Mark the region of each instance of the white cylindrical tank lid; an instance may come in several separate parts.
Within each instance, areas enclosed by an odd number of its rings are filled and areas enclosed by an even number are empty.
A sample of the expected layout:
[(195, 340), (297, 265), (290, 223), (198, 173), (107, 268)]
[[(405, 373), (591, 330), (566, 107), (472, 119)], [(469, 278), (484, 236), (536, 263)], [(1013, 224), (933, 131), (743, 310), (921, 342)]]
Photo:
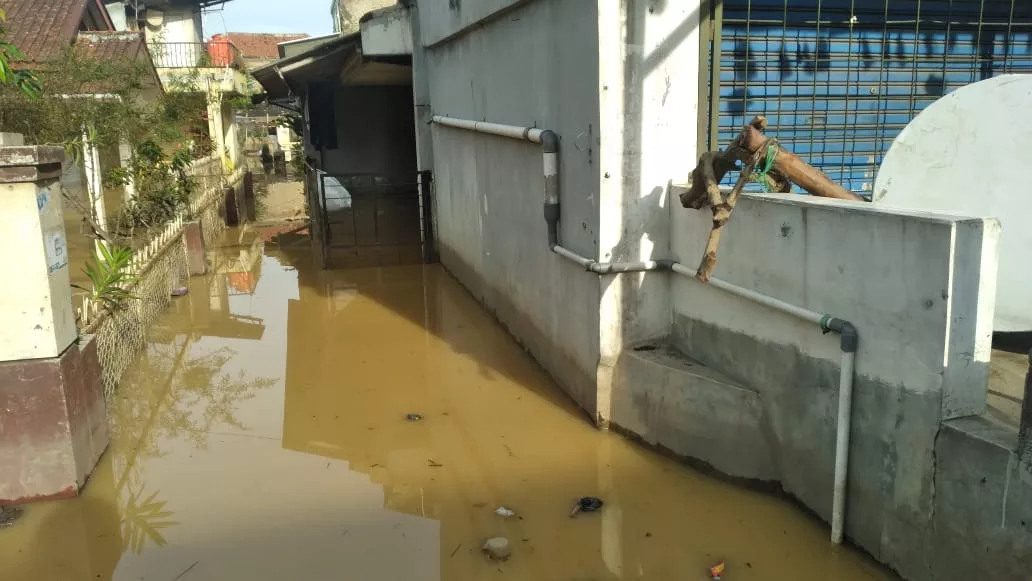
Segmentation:
[(1026, 118), (1032, 104), (1032, 75), (1003, 75), (962, 87), (936, 101), (913, 119), (893, 142), (882, 163), (875, 181), (873, 199), (875, 204), (892, 207), (999, 219), (1002, 229), (999, 245), (999, 261), (994, 332), (1032, 332), (1032, 186), (1027, 169), (1029, 153), (1032, 149), (1032, 130), (1027, 125)]

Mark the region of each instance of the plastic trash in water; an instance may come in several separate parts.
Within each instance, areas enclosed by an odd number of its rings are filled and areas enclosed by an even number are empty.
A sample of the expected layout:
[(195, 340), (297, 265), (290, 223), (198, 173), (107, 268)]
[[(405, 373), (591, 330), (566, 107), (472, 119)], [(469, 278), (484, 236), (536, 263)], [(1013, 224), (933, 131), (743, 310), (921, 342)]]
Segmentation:
[(188, 294), (188, 287), (183, 286), (173, 288), (171, 292), (171, 296), (176, 297), (180, 297)]
[(416, 422), (420, 421), (424, 418), (421, 414), (415, 413), (410, 413), (406, 415), (406, 419), (409, 421)]
[(571, 511), (570, 515), (571, 519), (581, 512), (596, 512), (600, 510), (604, 504), (601, 499), (594, 497), (583, 497), (578, 500)]
[(709, 568), (709, 574), (712, 580), (719, 581), (724, 573), (726, 568), (726, 565), (724, 561), (721, 561)]
[(512, 551), (510, 543), (505, 537), (495, 537), (485, 541), (482, 547), (482, 551), (488, 555), (492, 559), (498, 561), (506, 561), (511, 555)]
[(500, 506), (495, 510), (495, 514), (504, 517), (511, 517), (516, 516), (516, 512), (513, 510), (504, 506)]

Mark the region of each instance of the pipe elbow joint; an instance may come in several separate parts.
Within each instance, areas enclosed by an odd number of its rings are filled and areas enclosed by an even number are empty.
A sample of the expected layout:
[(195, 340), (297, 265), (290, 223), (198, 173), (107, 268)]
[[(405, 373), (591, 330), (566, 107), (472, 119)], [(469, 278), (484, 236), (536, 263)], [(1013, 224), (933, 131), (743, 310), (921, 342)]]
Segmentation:
[(542, 150), (543, 153), (558, 153), (559, 149), (559, 138), (557, 134), (551, 130), (545, 129), (540, 135)]
[(662, 271), (672, 271), (674, 265), (678, 262), (672, 259), (671, 259), (657, 259), (655, 261), (657, 265), (657, 270)]
[(821, 323), (821, 327), (826, 331), (832, 331), (840, 334), (840, 347), (843, 352), (854, 353), (858, 349), (859, 335), (857, 329), (851, 322), (838, 318), (827, 316)]

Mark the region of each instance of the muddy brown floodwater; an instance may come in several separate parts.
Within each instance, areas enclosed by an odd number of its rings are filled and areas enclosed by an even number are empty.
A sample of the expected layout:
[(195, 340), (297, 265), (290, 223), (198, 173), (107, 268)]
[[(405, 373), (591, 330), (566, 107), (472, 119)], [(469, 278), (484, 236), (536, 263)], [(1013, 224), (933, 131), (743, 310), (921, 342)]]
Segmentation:
[[(714, 480), (616, 435), (597, 431), (477, 303), (442, 268), (417, 266), (326, 272), (311, 267), (301, 245), (243, 244), (234, 232), (217, 255), (218, 274), (192, 280), (191, 288), (151, 330), (149, 344), (113, 401), (113, 442), (80, 499), (31, 505), (13, 526), (0, 530), (0, 578), (6, 581), (83, 580), (155, 581), (360, 580), (706, 580), (708, 566), (726, 559), (725, 581), (866, 581), (892, 578), (864, 555), (829, 545), (827, 528), (782, 501)], [(513, 552), (507, 562), (492, 562), (479, 551), (485, 538), (508, 537)], [(574, 500), (589, 495), (605, 500), (601, 512), (569, 517)], [(494, 513), (502, 505), (519, 515), (506, 518)]]

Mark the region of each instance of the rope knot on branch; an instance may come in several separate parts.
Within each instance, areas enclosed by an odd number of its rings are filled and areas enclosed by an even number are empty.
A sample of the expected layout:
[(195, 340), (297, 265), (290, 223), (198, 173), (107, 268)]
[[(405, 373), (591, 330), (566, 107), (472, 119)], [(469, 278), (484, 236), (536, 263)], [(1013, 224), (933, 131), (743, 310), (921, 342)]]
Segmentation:
[[(717, 251), (723, 229), (729, 221), (742, 190), (748, 181), (756, 181), (768, 192), (789, 193), (794, 182), (814, 196), (863, 201), (860, 197), (851, 193), (832, 181), (822, 172), (811, 166), (780, 145), (775, 138), (766, 136), (768, 121), (765, 116), (756, 116), (724, 150), (717, 152), (705, 152), (700, 155), (697, 167), (690, 173), (690, 189), (679, 196), (682, 207), (699, 210), (709, 205), (713, 215), (712, 226), (696, 278), (708, 283), (717, 262)], [(740, 175), (731, 190), (725, 194), (718, 185), (730, 171), (738, 169), (741, 162)]]

